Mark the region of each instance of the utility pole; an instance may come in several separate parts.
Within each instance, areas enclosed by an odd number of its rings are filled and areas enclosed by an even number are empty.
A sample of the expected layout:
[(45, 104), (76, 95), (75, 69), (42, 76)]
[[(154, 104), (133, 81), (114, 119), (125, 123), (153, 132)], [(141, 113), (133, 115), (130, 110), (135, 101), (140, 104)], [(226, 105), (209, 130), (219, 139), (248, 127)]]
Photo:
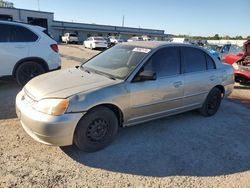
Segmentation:
[(122, 27), (124, 27), (124, 20), (125, 18), (123, 14), (122, 21)]
[(37, 0), (38, 6), (38, 11), (40, 11), (40, 0)]

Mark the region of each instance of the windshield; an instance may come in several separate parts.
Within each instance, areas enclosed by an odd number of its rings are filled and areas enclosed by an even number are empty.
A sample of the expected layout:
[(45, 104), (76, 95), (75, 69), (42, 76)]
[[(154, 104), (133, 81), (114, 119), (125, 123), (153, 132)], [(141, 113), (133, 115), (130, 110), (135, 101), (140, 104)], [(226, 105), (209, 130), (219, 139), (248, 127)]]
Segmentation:
[(91, 59), (86, 63), (82, 65), (83, 68), (98, 73), (113, 77), (113, 78), (124, 79), (131, 73), (147, 54), (148, 52), (149, 54), (150, 49), (143, 48), (139, 48), (134, 46), (122, 45), (117, 45), (107, 50), (102, 53)]

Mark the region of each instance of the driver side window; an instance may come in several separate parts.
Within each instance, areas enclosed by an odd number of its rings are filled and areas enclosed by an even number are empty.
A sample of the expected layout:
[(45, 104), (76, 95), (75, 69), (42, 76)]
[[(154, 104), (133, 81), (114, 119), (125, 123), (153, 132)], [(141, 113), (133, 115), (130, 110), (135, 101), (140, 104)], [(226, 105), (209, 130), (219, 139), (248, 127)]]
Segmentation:
[(145, 71), (150, 71), (148, 70), (155, 72), (157, 76), (157, 78), (161, 78), (163, 77), (176, 75), (180, 74), (181, 70), (180, 55), (180, 49), (177, 47), (165, 47), (167, 48), (160, 49), (152, 55), (148, 61), (145, 65), (144, 68)]

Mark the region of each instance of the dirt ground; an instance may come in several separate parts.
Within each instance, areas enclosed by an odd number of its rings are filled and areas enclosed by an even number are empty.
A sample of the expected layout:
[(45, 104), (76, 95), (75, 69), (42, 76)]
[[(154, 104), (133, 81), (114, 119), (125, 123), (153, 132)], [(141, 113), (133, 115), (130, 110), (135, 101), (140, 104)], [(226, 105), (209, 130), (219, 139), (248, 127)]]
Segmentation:
[[(237, 187), (250, 187), (250, 104), (250, 87), (235, 85), (235, 89), (230, 98), (223, 101), (220, 109), (215, 116), (207, 118), (201, 116), (195, 111), (190, 112), (127, 128), (120, 130), (114, 142), (108, 147), (96, 153), (85, 153), (78, 150), (73, 146), (63, 147), (51, 147), (36, 142), (25, 133), (16, 117), (15, 110), (15, 96), (21, 88), (12, 80), (0, 80), (0, 187), (118, 187), (207, 187), (220, 187), (224, 188)], [(100, 52), (85, 49), (80, 45), (60, 45), (60, 51), (64, 68), (77, 65)]]

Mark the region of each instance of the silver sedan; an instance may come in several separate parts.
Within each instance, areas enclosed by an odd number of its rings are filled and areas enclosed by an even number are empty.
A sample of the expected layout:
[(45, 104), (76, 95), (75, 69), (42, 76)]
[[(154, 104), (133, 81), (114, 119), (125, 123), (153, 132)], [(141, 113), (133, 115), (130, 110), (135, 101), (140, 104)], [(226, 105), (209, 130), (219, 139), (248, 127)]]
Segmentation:
[(119, 44), (91, 59), (81, 66), (49, 73), (39, 76), (31, 80), (16, 97), (16, 112), (25, 131), (33, 138), (39, 142), (50, 145), (62, 146), (75, 144), (79, 149), (90, 152), (96, 151), (105, 147), (112, 141), (118, 130), (119, 126), (124, 127), (191, 110), (198, 109), (203, 116), (213, 116), (219, 108), (222, 98), (232, 92), (234, 81), (233, 71), (231, 67), (222, 63), (201, 48), (186, 44), (178, 44), (162, 42), (147, 42), (139, 41)]

